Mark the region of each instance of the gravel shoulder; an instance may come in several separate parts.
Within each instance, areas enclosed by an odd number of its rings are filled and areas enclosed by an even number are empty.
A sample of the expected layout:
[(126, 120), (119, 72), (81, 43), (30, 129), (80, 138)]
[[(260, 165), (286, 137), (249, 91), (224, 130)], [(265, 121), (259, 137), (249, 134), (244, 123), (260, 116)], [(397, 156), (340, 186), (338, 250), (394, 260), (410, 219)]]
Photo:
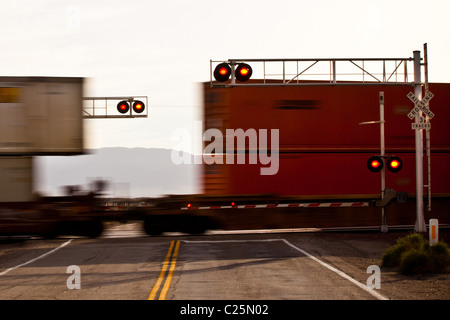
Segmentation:
[[(442, 274), (430, 274), (407, 276), (398, 274), (395, 268), (381, 268), (381, 258), (386, 249), (395, 244), (397, 239), (405, 236), (411, 232), (405, 232), (371, 233), (322, 233), (311, 235), (311, 243), (304, 249), (317, 256), (324, 261), (332, 265), (346, 273), (362, 283), (365, 284), (372, 273), (367, 273), (367, 268), (371, 265), (380, 266), (381, 272), (381, 288), (377, 291), (388, 299), (397, 300), (450, 300), (450, 273)], [(449, 244), (450, 242), (450, 229), (440, 230), (439, 238)]]

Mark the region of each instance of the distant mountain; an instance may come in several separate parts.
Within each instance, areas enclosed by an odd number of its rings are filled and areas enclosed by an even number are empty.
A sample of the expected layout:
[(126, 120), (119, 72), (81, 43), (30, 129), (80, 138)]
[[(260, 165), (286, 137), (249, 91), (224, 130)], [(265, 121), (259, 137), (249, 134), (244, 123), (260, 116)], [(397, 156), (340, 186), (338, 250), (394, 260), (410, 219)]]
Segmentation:
[(174, 164), (171, 158), (172, 150), (151, 148), (124, 148), (118, 147), (89, 150), (88, 154), (79, 156), (54, 156), (36, 157), (34, 161), (35, 174), (35, 190), (46, 195), (63, 195), (63, 186), (72, 185), (78, 185), (87, 190), (89, 185), (93, 180), (101, 178), (109, 181), (108, 195), (115, 197), (154, 197), (169, 194), (191, 194), (200, 192), (200, 166), (192, 164)]

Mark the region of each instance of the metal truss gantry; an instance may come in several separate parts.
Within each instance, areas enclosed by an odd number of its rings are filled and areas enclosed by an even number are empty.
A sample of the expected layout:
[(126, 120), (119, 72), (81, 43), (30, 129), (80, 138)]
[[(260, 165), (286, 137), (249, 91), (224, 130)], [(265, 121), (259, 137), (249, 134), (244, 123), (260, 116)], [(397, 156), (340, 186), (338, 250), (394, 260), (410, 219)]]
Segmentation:
[[(282, 86), (335, 85), (365, 85), (382, 84), (397, 85), (413, 84), (408, 80), (414, 78), (413, 57), (406, 58), (340, 58), (296, 59), (239, 59), (217, 60), (210, 60), (210, 82), (212, 87), (262, 86)], [(231, 79), (226, 82), (217, 82), (213, 80), (213, 71), (215, 66), (225, 62), (231, 66)], [(241, 63), (245, 63), (250, 65), (253, 70), (252, 80), (245, 82), (240, 82), (235, 79), (234, 69)]]
[[(148, 96), (123, 96), (121, 97), (83, 97), (83, 102), (84, 100), (82, 114), (83, 118), (92, 119), (120, 118), (148, 118)], [(124, 100), (130, 103), (130, 106), (134, 101), (141, 100), (145, 103), (145, 109), (143, 113), (134, 113), (131, 107), (129, 112), (125, 114), (117, 114), (117, 108), (116, 110), (117, 103)]]

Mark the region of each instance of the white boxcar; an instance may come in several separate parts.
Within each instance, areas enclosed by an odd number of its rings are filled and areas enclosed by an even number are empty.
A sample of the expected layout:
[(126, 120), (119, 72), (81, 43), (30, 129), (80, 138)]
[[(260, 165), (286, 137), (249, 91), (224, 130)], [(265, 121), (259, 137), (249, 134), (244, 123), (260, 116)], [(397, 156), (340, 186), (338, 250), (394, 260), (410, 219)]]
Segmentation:
[(82, 116), (83, 94), (83, 78), (63, 77), (0, 77), (0, 156), (17, 155), (66, 155), (83, 153), (83, 125)]
[(33, 193), (33, 176), (32, 157), (16, 157), (2, 156), (0, 159), (0, 202), (25, 202), (34, 200)]

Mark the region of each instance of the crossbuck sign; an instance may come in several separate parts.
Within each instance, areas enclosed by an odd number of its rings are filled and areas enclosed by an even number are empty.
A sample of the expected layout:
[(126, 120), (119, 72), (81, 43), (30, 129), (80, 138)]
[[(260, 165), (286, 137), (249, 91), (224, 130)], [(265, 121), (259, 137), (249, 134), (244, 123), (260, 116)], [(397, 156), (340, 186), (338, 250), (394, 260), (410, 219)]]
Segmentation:
[[(430, 119), (434, 118), (434, 114), (429, 110), (428, 105), (429, 101), (434, 97), (434, 93), (428, 92), (422, 100), (418, 99), (412, 92), (408, 92), (407, 96), (415, 105), (413, 109), (408, 113), (408, 116), (411, 120), (415, 118), (415, 116), (419, 114), (420, 111)], [(425, 122), (425, 118), (419, 117), (419, 123), (412, 123), (412, 129), (431, 129), (431, 123)]]

